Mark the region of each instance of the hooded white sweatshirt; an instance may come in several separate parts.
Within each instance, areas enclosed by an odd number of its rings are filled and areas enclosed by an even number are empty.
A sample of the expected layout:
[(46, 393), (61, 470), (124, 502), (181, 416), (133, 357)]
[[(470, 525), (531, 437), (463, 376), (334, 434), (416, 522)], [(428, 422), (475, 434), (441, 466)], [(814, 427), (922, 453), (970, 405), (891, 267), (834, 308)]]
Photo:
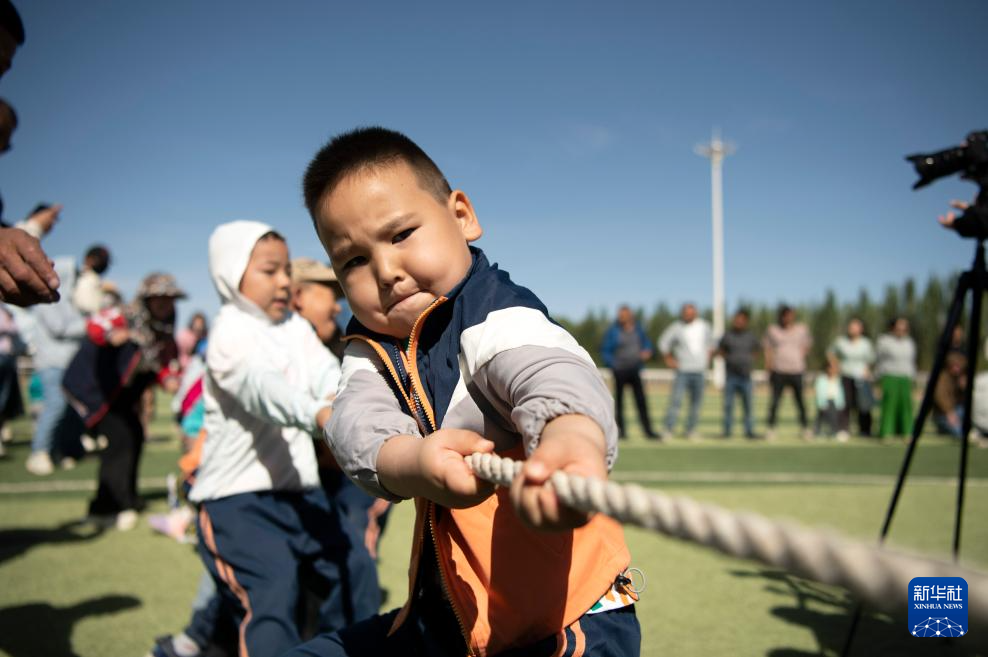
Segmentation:
[(268, 491), (300, 491), (320, 485), (313, 442), (316, 412), (329, 404), (327, 397), (337, 391), (341, 368), (336, 358), (324, 347), (307, 321), (293, 314), (276, 324), (254, 304), (239, 293), (239, 285), (257, 239), (274, 229), (260, 222), (236, 221), (218, 226), (209, 239), (209, 263), (211, 276), (223, 303), (210, 331), (206, 357), (207, 374), (204, 379), (205, 429), (207, 434), (196, 479), (189, 497), (195, 503), (247, 492)]

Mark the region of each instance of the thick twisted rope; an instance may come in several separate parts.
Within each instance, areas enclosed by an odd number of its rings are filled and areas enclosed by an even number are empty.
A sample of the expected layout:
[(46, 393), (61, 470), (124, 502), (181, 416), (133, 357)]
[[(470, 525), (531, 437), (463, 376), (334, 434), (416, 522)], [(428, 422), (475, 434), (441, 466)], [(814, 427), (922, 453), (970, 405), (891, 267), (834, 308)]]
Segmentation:
[[(988, 620), (988, 576), (953, 564), (901, 554), (876, 546), (848, 540), (833, 534), (770, 519), (751, 513), (738, 513), (683, 497), (673, 497), (632, 484), (627, 485), (576, 476), (557, 471), (550, 480), (560, 501), (580, 511), (603, 513), (623, 523), (637, 525), (668, 536), (710, 547), (733, 557), (754, 560), (817, 582), (844, 587), (861, 599), (882, 610), (900, 609), (906, 605), (909, 581), (915, 577), (963, 577), (968, 585), (970, 623)], [(508, 487), (524, 463), (492, 454), (475, 453), (465, 458), (477, 477)]]

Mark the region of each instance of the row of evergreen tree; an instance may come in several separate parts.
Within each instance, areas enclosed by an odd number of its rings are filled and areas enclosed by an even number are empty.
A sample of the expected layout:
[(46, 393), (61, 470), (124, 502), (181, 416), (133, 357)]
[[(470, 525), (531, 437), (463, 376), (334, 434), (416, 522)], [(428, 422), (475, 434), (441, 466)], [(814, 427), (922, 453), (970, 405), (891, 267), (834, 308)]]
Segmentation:
[[(818, 369), (824, 363), (826, 349), (838, 335), (842, 334), (850, 317), (858, 317), (863, 321), (867, 335), (874, 339), (887, 330), (889, 321), (902, 315), (910, 320), (912, 336), (917, 344), (919, 370), (927, 370), (931, 366), (938, 338), (943, 328), (957, 281), (957, 274), (943, 278), (931, 276), (921, 291), (914, 279), (907, 279), (902, 285), (887, 285), (881, 299), (873, 299), (866, 289), (861, 289), (854, 301), (840, 301), (832, 290), (827, 290), (820, 301), (792, 305), (797, 309), (798, 319), (808, 325), (814, 341), (808, 364), (809, 369)], [(581, 320), (556, 318), (600, 364), (600, 346), (605, 332), (615, 318), (616, 308), (591, 311)], [(650, 313), (639, 307), (636, 313), (650, 339), (656, 340), (663, 330), (678, 318), (679, 309), (660, 302)], [(776, 321), (779, 305), (752, 302), (740, 304), (751, 312), (751, 329), (760, 337), (767, 327)], [(709, 308), (700, 312), (709, 321), (712, 315)], [(659, 357), (648, 365), (664, 367)], [(736, 308), (727, 308), (727, 323)], [(967, 314), (962, 320), (965, 327)]]

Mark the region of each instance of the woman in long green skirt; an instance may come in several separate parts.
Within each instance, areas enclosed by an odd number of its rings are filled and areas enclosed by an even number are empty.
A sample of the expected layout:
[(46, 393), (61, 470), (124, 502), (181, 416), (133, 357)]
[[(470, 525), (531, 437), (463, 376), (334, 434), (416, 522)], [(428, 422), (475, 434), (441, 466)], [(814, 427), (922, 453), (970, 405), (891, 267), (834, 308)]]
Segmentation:
[(911, 435), (913, 427), (913, 413), (912, 392), (916, 371), (916, 346), (909, 334), (909, 321), (903, 317), (898, 317), (890, 322), (889, 332), (879, 337), (876, 344), (877, 359), (876, 368), (879, 373), (882, 393), (879, 432), (880, 437)]

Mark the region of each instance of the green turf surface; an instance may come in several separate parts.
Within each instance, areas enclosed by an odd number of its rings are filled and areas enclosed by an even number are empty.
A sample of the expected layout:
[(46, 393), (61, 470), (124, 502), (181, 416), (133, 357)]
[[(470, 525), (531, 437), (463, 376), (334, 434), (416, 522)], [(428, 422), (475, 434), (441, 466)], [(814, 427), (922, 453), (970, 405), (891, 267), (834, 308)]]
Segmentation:
[[(39, 479), (24, 472), (30, 426), (19, 420), (7, 459), (0, 459), (0, 656), (141, 656), (156, 636), (183, 628), (201, 568), (192, 548), (153, 534), (144, 523), (131, 533), (97, 532), (76, 523), (84, 513), (89, 491), (44, 492), (38, 486), (82, 489), (94, 480), (96, 463), (92, 458), (74, 470)], [(800, 438), (789, 407), (785, 407), (777, 441), (752, 443), (717, 439), (719, 398), (708, 394), (699, 443), (677, 439), (662, 445), (646, 442), (634, 424), (629, 423), (630, 440), (624, 442), (614, 477), (662, 487), (665, 491), (728, 507), (830, 528), (871, 541), (876, 536), (904, 450), (903, 443), (855, 439), (846, 445), (825, 441), (806, 443)], [(643, 655), (837, 655), (846, 630), (849, 600), (844, 593), (636, 529), (627, 530), (634, 565), (645, 572), (648, 584), (637, 609), (643, 628)], [(949, 553), (959, 444), (934, 436), (923, 436), (890, 540), (895, 547), (943, 557)], [(963, 562), (988, 571), (988, 450), (971, 449), (962, 551)], [(944, 654), (945, 644), (908, 637), (904, 620), (871, 615), (863, 623), (854, 655)], [(404, 601), (412, 507), (403, 503), (395, 509), (381, 549), (380, 573), (390, 607)], [(146, 449), (141, 474), (152, 511), (164, 509), (162, 478), (174, 469), (177, 450), (165, 411), (160, 411)], [(953, 642), (947, 654), (971, 654), (964, 639)], [(663, 397), (652, 396), (653, 417), (665, 408)]]

